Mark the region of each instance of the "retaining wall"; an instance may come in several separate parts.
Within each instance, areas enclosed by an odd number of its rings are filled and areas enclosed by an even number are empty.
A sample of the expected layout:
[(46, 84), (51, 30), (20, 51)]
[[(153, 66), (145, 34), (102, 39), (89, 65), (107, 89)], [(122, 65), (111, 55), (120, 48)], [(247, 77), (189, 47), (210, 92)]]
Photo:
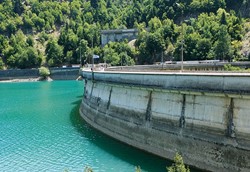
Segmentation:
[(214, 171), (250, 171), (250, 117), (249, 113), (250, 109), (250, 75), (246, 74), (187, 74), (173, 73), (166, 74), (144, 73), (131, 73), (95, 72), (93, 77), (92, 72), (84, 71), (82, 74), (85, 79), (85, 93), (81, 105), (80, 111), (81, 115), (89, 124), (101, 131), (119, 140), (143, 150), (170, 159), (172, 159), (177, 151), (181, 153), (186, 163), (199, 168)]
[(12, 69), (8, 70), (0, 70), (0, 80), (6, 80), (19, 79), (23, 79), (34, 78), (39, 77), (39, 73), (38, 69)]
[(51, 75), (49, 76), (54, 80), (76, 80), (78, 77), (79, 76), (79, 72), (80, 68), (50, 68)]
[[(37, 78), (41, 75), (39, 75), (39, 70), (37, 69), (12, 69), (8, 70), (0, 70), (0, 80), (4, 80), (21, 79)], [(76, 80), (79, 75), (79, 68), (50, 68), (51, 75), (49, 76), (54, 80)]]

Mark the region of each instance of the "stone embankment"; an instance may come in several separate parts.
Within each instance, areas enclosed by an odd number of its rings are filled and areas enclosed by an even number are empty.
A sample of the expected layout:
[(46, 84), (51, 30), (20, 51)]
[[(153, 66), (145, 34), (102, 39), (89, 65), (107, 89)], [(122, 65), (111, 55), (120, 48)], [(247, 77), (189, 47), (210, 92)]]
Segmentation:
[(119, 72), (95, 72), (94, 75), (89, 71), (83, 71), (82, 75), (85, 79), (85, 90), (80, 109), (81, 116), (91, 125), (95, 128), (108, 135), (123, 142), (143, 150), (163, 157), (171, 160), (177, 152), (181, 153), (186, 163), (199, 168), (212, 171), (250, 171), (250, 165), (250, 74), (220, 74), (169, 73), (161, 74), (157, 73)]
[[(21, 82), (38, 81), (40, 80), (39, 69), (12, 69), (8, 70), (0, 70), (0, 81), (9, 82), (7, 81), (14, 82)], [(50, 76), (51, 80), (76, 80), (79, 76), (79, 68), (50, 68), (50, 72), (51, 74)]]

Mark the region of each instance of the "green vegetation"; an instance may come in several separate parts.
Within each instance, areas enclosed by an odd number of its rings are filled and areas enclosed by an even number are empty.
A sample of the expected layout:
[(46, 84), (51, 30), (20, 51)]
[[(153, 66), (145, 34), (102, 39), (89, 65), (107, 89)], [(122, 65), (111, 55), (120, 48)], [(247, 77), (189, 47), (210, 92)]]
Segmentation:
[(88, 167), (85, 167), (84, 172), (93, 172), (92, 168)]
[(224, 69), (225, 71), (229, 71), (236, 72), (234, 71), (243, 72), (250, 72), (250, 70), (248, 69), (246, 69), (238, 67), (233, 66), (230, 64), (226, 64), (228, 65), (224, 65)]
[[(173, 0), (169, 1), (163, 0), (130, 0), (126, 1), (114, 0), (67, 0), (63, 1), (59, 0), (0, 0), (0, 69), (7, 68), (36, 68), (42, 66), (59, 66), (80, 63), (80, 53), (81, 55), (81, 61), (91, 63), (91, 57), (92, 53), (100, 55), (98, 62), (107, 62), (113, 65), (151, 64), (157, 61), (160, 61), (162, 56), (167, 60), (179, 60), (182, 41), (184, 44), (184, 54), (185, 60), (194, 60), (217, 59), (230, 61), (245, 58), (240, 51), (242, 47), (242, 40), (246, 31), (249, 31), (248, 25), (246, 24), (249, 10), (249, 2), (244, 0), (235, 1), (231, 0)], [(128, 46), (128, 41), (111, 43), (102, 48), (100, 46), (101, 41), (100, 30), (105, 29), (111, 29), (132, 28), (134, 27), (139, 30), (139, 35), (134, 47)]]
[(4, 69), (4, 64), (1, 58), (0, 60), (0, 70)]
[[(172, 166), (166, 168), (168, 172), (190, 172), (190, 171), (189, 167), (186, 167), (183, 160), (182, 156), (178, 153), (177, 152), (174, 158), (174, 164), (173, 162)], [(89, 166), (85, 167), (84, 172), (94, 172), (91, 167), (87, 167)], [(135, 172), (141, 172), (141, 170), (140, 166), (136, 166), (135, 168)], [(68, 172), (68, 170), (65, 170), (65, 172)]]
[(50, 73), (49, 69), (45, 67), (41, 67), (40, 69), (39, 67), (39, 75), (44, 78), (44, 79), (50, 75)]
[(190, 169), (187, 167), (185, 167), (185, 164), (184, 164), (182, 156), (178, 153), (177, 152), (174, 158), (174, 163), (171, 165), (173, 166), (167, 167), (167, 171), (170, 172), (190, 172)]
[(141, 172), (141, 170), (140, 166), (136, 166), (135, 168), (135, 172)]

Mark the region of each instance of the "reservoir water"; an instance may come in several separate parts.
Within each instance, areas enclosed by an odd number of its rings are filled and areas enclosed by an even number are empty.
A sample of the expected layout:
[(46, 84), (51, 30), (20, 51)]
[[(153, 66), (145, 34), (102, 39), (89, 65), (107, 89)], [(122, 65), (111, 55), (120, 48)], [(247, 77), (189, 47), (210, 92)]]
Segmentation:
[(171, 164), (158, 157), (146, 153), (121, 143), (108, 137), (93, 129), (80, 118), (78, 110), (83, 93), (83, 82), (79, 81), (54, 81), (52, 82), (38, 82), (16, 83), (0, 83), (0, 171), (12, 172), (27, 171), (37, 171), (60, 172), (66, 171), (73, 172), (83, 171), (86, 166), (90, 166), (96, 172), (135, 172), (135, 166), (140, 165), (142, 171), (155, 172), (166, 172), (166, 165)]

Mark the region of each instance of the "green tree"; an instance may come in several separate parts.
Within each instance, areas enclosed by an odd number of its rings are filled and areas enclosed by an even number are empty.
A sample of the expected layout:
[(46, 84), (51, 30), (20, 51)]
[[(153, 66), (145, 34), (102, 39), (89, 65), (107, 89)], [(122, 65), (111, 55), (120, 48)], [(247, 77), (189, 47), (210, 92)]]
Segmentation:
[(18, 60), (17, 67), (22, 69), (26, 68), (30, 68), (39, 67), (41, 63), (42, 59), (40, 58), (39, 57), (36, 51), (33, 47), (29, 47), (26, 49), (22, 49), (21, 53), (20, 54), (16, 54), (17, 60)]
[(212, 45), (210, 39), (204, 38), (200, 39), (199, 39), (196, 46), (196, 54), (194, 54), (194, 58), (195, 56), (197, 60), (204, 60), (209, 59), (209, 53), (212, 47)]
[(224, 8), (226, 7), (226, 3), (225, 0), (192, 0), (192, 3), (191, 1), (190, 7), (192, 10), (196, 10), (200, 12), (210, 12), (208, 11), (214, 12), (219, 8)]
[(112, 64), (110, 65), (115, 66), (121, 64), (121, 60), (119, 54), (113, 49), (107, 45), (105, 45), (103, 49), (105, 50), (103, 50), (104, 52), (104, 59), (106, 62), (107, 63)]
[(6, 30), (9, 35), (14, 34), (15, 34), (16, 30), (17, 32), (17, 27), (14, 21), (12, 20), (8, 20), (7, 27), (6, 25)]
[(38, 41), (43, 44), (45, 43), (45, 40), (46, 42), (49, 38), (48, 34), (47, 34), (43, 31), (39, 33), (41, 34), (38, 35)]
[(150, 32), (155, 32), (160, 29), (161, 29), (162, 25), (162, 23), (159, 18), (155, 17), (151, 19), (148, 24), (149, 26)]
[(215, 45), (214, 50), (216, 59), (225, 60), (230, 60), (231, 58), (231, 38), (227, 31), (227, 27), (224, 25), (223, 24), (220, 28), (218, 35), (218, 39), (215, 43)]
[(46, 24), (44, 19), (41, 18), (36, 15), (33, 15), (31, 19), (34, 24), (35, 25), (37, 30), (40, 31), (44, 30), (45, 24)]
[(174, 158), (174, 163), (171, 165), (173, 166), (167, 167), (168, 172), (190, 172), (189, 168), (184, 166), (186, 165), (184, 164), (182, 156), (179, 154), (177, 152)]
[(164, 51), (164, 43), (162, 38), (160, 34), (158, 33), (149, 33), (147, 36), (145, 44), (146, 51), (148, 51), (148, 52), (151, 56), (151, 63), (156, 61), (160, 59), (157, 59), (156, 54), (160, 53)]
[(5, 66), (3, 61), (1, 57), (0, 59), (0, 70), (4, 69)]
[(92, 6), (95, 10), (98, 6), (98, 0), (90, 0), (91, 7)]
[(23, 20), (23, 26), (25, 31), (26, 29), (26, 33), (28, 30), (32, 30), (32, 29), (34, 26), (34, 24), (31, 19), (28, 15), (24, 15)]
[(78, 39), (77, 35), (72, 31), (74, 30), (69, 29), (67, 35), (66, 39), (66, 43), (64, 45), (64, 51), (66, 52), (71, 50), (75, 50), (77, 47), (78, 43)]
[(58, 66), (62, 65), (63, 61), (63, 48), (59, 45), (58, 44), (54, 39), (51, 39), (47, 44), (45, 52), (47, 57), (46, 58), (49, 66)]
[(128, 56), (127, 52), (123, 52), (119, 54), (121, 62), (121, 65), (124, 66), (130, 66), (135, 64), (135, 63), (132, 57)]
[(26, 40), (26, 42), (29, 46), (33, 47), (34, 46), (34, 42), (33, 37), (29, 35)]
[[(20, 54), (24, 53), (23, 49), (36, 45), (41, 50), (45, 49), (48, 37), (53, 37), (57, 40), (59, 34), (59, 44), (63, 49), (63, 58), (62, 63), (69, 60), (72, 64), (79, 61), (79, 48), (80, 40), (85, 39), (88, 43), (88, 47), (92, 47), (92, 41), (94, 50), (98, 51), (101, 42), (100, 30), (132, 28), (140, 26), (139, 34), (136, 43), (135, 51), (127, 51), (127, 56), (132, 60), (137, 59), (137, 64), (144, 64), (152, 63), (159, 60), (161, 50), (165, 55), (171, 52), (168, 56), (172, 56), (174, 49), (176, 55), (180, 47), (180, 28), (174, 23), (179, 23), (185, 19), (187, 26), (187, 32), (185, 38), (185, 45), (184, 58), (196, 60), (201, 59), (215, 58), (215, 54), (219, 55), (219, 33), (221, 25), (227, 25), (227, 31), (231, 38), (230, 42), (234, 42), (231, 52), (233, 55), (229, 57), (228, 53), (224, 53), (226, 59), (230, 58), (239, 59), (241, 58), (239, 45), (244, 35), (244, 17), (249, 16), (248, 11), (249, 2), (245, 0), (236, 1), (230, 0), (173, 0), (169, 1), (163, 0), (132, 0), (128, 1), (114, 0), (92, 0), (88, 1), (72, 0), (68, 1), (44, 0), (0, 0), (0, 34), (4, 37), (4, 41), (0, 39), (0, 51), (3, 61), (7, 67), (17, 67), (19, 62)], [(113, 57), (125, 58), (125, 51), (118, 50), (122, 46), (117, 44), (110, 47), (116, 55)], [(18, 41), (14, 44), (12, 35), (17, 35), (20, 29), (25, 33), (25, 41)], [(159, 51), (157, 47), (152, 46), (152, 42), (161, 46)], [(33, 38), (35, 45), (31, 42), (27, 35)], [(146, 25), (150, 33), (146, 32)], [(242, 12), (243, 18), (240, 16)], [(46, 35), (42, 34), (46, 31)], [(39, 35), (37, 39), (35, 35)], [(100, 62), (104, 59), (100, 58)], [(194, 36), (193, 39), (190, 35)], [(167, 53), (166, 48), (169, 50)]]
[(6, 36), (2, 35), (0, 35), (0, 53), (2, 54), (7, 48), (9, 44), (8, 39)]
[(224, 11), (223, 11), (221, 16), (220, 23), (220, 24), (225, 25), (227, 25), (226, 15)]
[[(5, 50), (3, 50), (3, 53), (5, 60), (6, 58), (6, 63), (9, 67), (14, 68), (18, 67), (21, 68), (25, 68), (28, 66), (32, 66), (38, 64), (36, 63), (32, 63), (35, 61), (27, 62), (28, 58), (27, 53), (27, 51), (28, 44), (26, 42), (26, 38), (22, 31), (20, 29), (15, 35), (11, 35), (9, 42), (9, 46), (8, 44)], [(27, 63), (27, 64), (24, 63), (28, 62)]]
[(174, 20), (171, 20), (167, 18), (168, 19), (164, 19), (162, 23), (163, 23), (162, 29), (161, 33), (162, 31), (163, 38), (164, 40), (168, 40), (172, 43), (176, 42), (177, 37), (178, 33), (177, 35), (177, 30), (176, 26), (173, 21)]
[(19, 14), (20, 15), (24, 10), (23, 3), (22, 2), (24, 1), (18, 0), (12, 0), (13, 6), (14, 4), (14, 9), (13, 9), (15, 13)]
[(85, 63), (87, 60), (87, 56), (89, 51), (88, 42), (86, 40), (82, 39), (80, 42), (79, 48), (77, 50), (78, 53), (77, 53), (80, 58), (80, 62)]

